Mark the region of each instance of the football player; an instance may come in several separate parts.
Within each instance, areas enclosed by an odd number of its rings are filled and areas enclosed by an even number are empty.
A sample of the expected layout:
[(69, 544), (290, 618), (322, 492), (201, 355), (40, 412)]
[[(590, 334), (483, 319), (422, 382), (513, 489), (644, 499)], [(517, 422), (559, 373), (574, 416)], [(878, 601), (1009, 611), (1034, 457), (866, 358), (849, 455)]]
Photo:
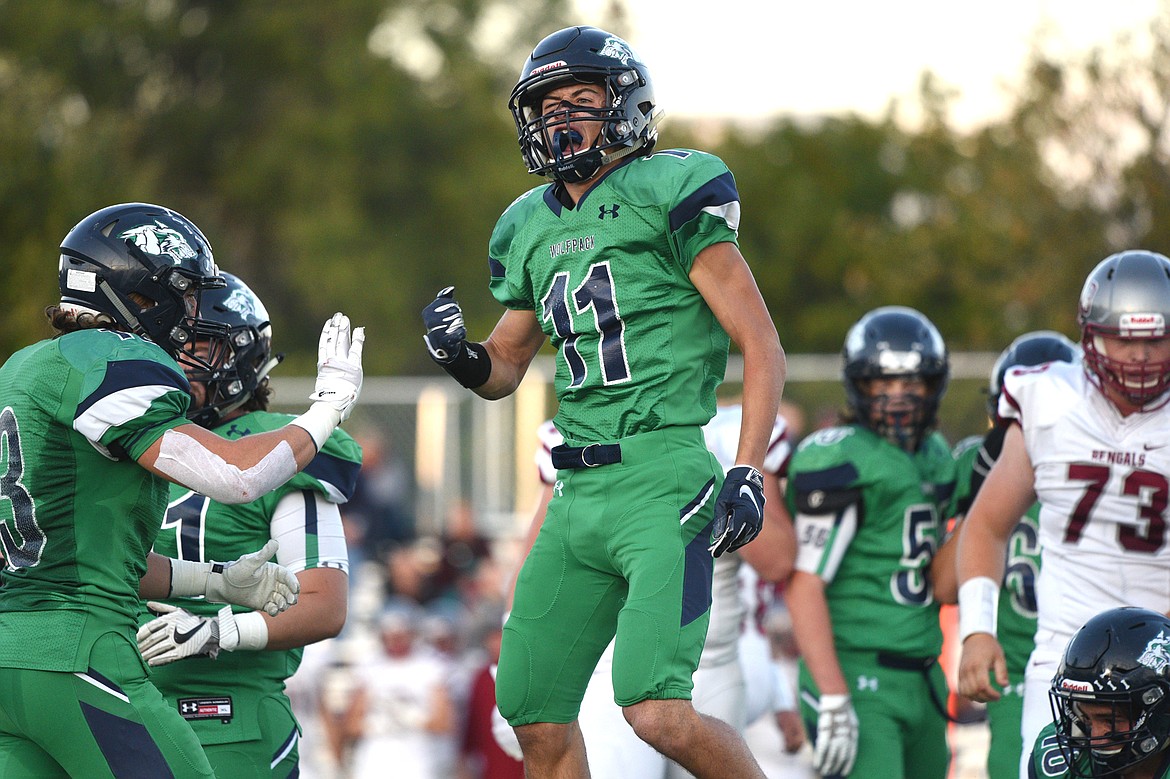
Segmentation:
[[(999, 700), (987, 703), (987, 713), (991, 735), (987, 765), (989, 779), (1018, 779), (1021, 755), (1025, 753), (1021, 733), (1025, 668), (1033, 648), (1036, 625), (1035, 581), (1040, 562), (1038, 516), (1039, 506), (1035, 503), (1019, 520), (1009, 543), (1009, 554), (998, 606), (999, 637), (1005, 651), (1010, 679)], [(1042, 369), (1048, 362), (1077, 362), (1080, 358), (1079, 348), (1064, 335), (1053, 331), (1035, 331), (1016, 338), (998, 357), (991, 371), (988, 390), (988, 412), (991, 428), (985, 435), (971, 437), (957, 444), (954, 451), (957, 467), (956, 524), (932, 563), (931, 571), (936, 601), (955, 604), (957, 597), (955, 554), (965, 514), (1000, 452), (1008, 423), (997, 411), (1005, 374), (1012, 368)]]
[[(752, 653), (749, 665), (740, 652), (744, 631), (753, 631), (758, 594), (754, 584), (750, 592), (744, 592), (739, 572), (751, 568), (754, 582), (771, 585), (787, 580), (796, 548), (791, 521), (784, 506), (780, 484), (791, 450), (784, 417), (777, 417), (764, 462), (766, 506), (766, 519), (760, 535), (753, 543), (715, 560), (710, 625), (694, 680), (694, 704), (697, 711), (714, 716), (736, 727), (741, 733), (755, 717), (778, 710), (786, 692), (788, 711), (794, 710), (792, 695), (787, 678), (778, 678), (770, 656)], [(630, 776), (658, 779), (689, 776), (636, 736), (623, 719), (620, 707), (615, 704), (612, 679), (613, 645), (611, 641), (593, 671), (578, 717), (586, 744), (590, 774), (593, 779), (619, 779)], [(526, 550), (531, 548), (557, 486), (557, 469), (552, 466), (551, 451), (565, 441), (550, 419), (539, 428), (536, 462), (544, 490), (526, 539)], [(726, 468), (732, 467), (743, 408), (737, 403), (720, 404), (715, 417), (703, 429), (709, 447)], [(511, 729), (500, 727), (498, 720), (494, 729), (497, 741), (514, 756), (519, 757), (519, 746)], [(786, 718), (784, 735), (789, 751), (796, 751), (803, 742), (803, 732)], [(760, 700), (757, 706), (748, 706), (749, 698)], [(749, 678), (758, 689), (748, 690)]]
[[(279, 542), (277, 561), (295, 574), (301, 586), (299, 602), (276, 619), (256, 610), (239, 610), (186, 597), (147, 604), (160, 617), (144, 611), (137, 644), (152, 670), (151, 678), (170, 705), (192, 724), (219, 779), (295, 776), (299, 765), (298, 726), (283, 684), (298, 668), (305, 645), (338, 635), (344, 625), (347, 610), (348, 558), (338, 506), (352, 494), (360, 468), (361, 450), (348, 433), (335, 429), (307, 468), (267, 495), (246, 504), (226, 505), (180, 485), (172, 485), (165, 519), (153, 549), (162, 555), (199, 562), (233, 558), (239, 550)], [(209, 366), (186, 368), (193, 397), (190, 419), (230, 440), (278, 429), (292, 420), (290, 415), (267, 412), (271, 392), (267, 376), (281, 359), (273, 355), (269, 315), (261, 300), (241, 279), (225, 272), (226, 286), (203, 294), (201, 318), (223, 326), (222, 332), (199, 342), (197, 349)]]
[(337, 313), (322, 329), (316, 386), (310, 410), (276, 430), (229, 441), (187, 420), (191, 389), (179, 363), (206, 366), (194, 344), (221, 328), (200, 318), (201, 293), (223, 285), (208, 240), (192, 222), (171, 209), (141, 202), (106, 207), (82, 219), (62, 240), (59, 263), (60, 302), (46, 311), (58, 335), (15, 352), (0, 369), (0, 436), (5, 472), (0, 481), (0, 540), (6, 562), (0, 594), (0, 774), (6, 777), (131, 776), (211, 777), (212, 770), (191, 727), (152, 685), (134, 640), (141, 596), (152, 598), (195, 596), (275, 614), (293, 604), (299, 584), (290, 572), (268, 561), (275, 543), (232, 564), (171, 559), (149, 553), (166, 508), (168, 481), (229, 504), (250, 501), (280, 486), (309, 463), (357, 401), (361, 383), (362, 328), (352, 331), (347, 317)]
[(945, 703), (949, 691), (937, 661), (942, 645), (938, 604), (932, 596), (929, 567), (954, 497), (955, 467), (948, 444), (934, 428), (949, 376), (948, 351), (936, 327), (920, 311), (889, 305), (867, 312), (847, 333), (843, 349), (844, 381), (849, 407), (846, 424), (817, 431), (804, 439), (791, 459), (787, 494), (800, 546), (786, 597), (801, 655), (799, 684), (806, 726), (814, 743), (814, 765), (823, 776), (853, 776), (875, 779), (944, 779), (948, 766)]
[[(763, 777), (740, 735), (726, 723), (696, 713), (689, 699), (708, 621), (712, 559), (753, 540), (763, 524), (763, 461), (783, 386), (784, 358), (774, 324), (736, 242), (740, 206), (732, 174), (718, 158), (693, 150), (653, 151), (660, 117), (648, 68), (623, 39), (593, 27), (570, 27), (549, 35), (531, 53), (509, 100), (527, 169), (554, 180), (517, 198), (498, 220), (488, 248), (492, 295), (507, 309), (485, 343), (467, 342), (462, 313), (449, 287), (423, 310), (427, 351), (459, 382), (489, 400), (513, 393), (546, 338), (557, 348), (557, 427), (567, 442), (552, 453), (562, 490), (551, 499), (547, 517), (519, 576), (512, 613), (504, 631), (497, 683), (498, 705), (520, 737), (528, 773), (535, 777), (588, 771), (577, 715), (592, 670), (615, 634), (614, 692), (637, 736), (696, 774), (717, 777)], [(704, 444), (701, 427), (711, 418), (732, 339), (744, 355), (744, 413), (735, 466), (726, 475)]]
[(957, 551), (962, 652), (958, 678), (961, 693), (977, 701), (996, 701), (1009, 680), (1004, 652), (997, 638), (997, 606), (1008, 542), (1020, 516), (1037, 500), (1041, 503), (1039, 525), (1042, 562), (1036, 585), (1038, 616), (1035, 646), (1026, 671), (1022, 725), (1023, 744), (1031, 744), (1048, 719), (1047, 691), (1063, 649), (1078, 627), (1103, 608), (1131, 604), (1163, 612), (1170, 601), (1170, 563), (1166, 555), (1165, 509), (1170, 495), (1170, 411), (1170, 338), (1165, 326), (1170, 313), (1170, 260), (1155, 252), (1132, 250), (1106, 257), (1087, 275), (1077, 310), (1084, 364), (1053, 363), (1042, 371), (1008, 371), (997, 411), (1012, 422), (1005, 431), (1002, 450), (969, 511)]
[(1074, 634), (1062, 656), (1049, 689), (1052, 719), (1038, 734), (1031, 756), (1028, 776), (1064, 779), (1113, 776), (1122, 779), (1167, 779), (1170, 775), (1170, 630), (1170, 620), (1162, 613), (1135, 607), (1115, 607), (1093, 617)]

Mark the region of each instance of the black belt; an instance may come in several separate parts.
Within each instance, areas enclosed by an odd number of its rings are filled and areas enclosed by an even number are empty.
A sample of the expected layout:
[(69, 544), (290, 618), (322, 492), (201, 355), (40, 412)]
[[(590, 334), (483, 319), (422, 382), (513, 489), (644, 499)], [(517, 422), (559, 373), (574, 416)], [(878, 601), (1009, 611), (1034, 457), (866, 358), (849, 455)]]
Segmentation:
[(621, 449), (620, 444), (599, 444), (595, 443), (582, 447), (573, 447), (566, 445), (559, 445), (552, 448), (551, 453), (552, 463), (556, 469), (572, 469), (589, 468), (622, 462)]
[(877, 656), (877, 663), (883, 667), (898, 670), (919, 672), (924, 675), (932, 704), (945, 721), (957, 723), (961, 721), (950, 715), (944, 702), (940, 701), (932, 683), (929, 670), (938, 662), (936, 657), (913, 657), (878, 651)]

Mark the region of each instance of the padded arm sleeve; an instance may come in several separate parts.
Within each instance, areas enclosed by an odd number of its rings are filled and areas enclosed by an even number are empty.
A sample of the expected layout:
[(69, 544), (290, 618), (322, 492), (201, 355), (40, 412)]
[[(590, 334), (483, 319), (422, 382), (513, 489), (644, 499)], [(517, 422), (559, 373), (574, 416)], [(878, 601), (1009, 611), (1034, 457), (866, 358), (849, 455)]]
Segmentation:
[(206, 448), (195, 439), (176, 430), (169, 430), (162, 436), (160, 451), (155, 467), (169, 478), (214, 500), (226, 504), (240, 504), (250, 502), (282, 485), (298, 472), (295, 456), (289, 444), (283, 441), (251, 468), (242, 469), (226, 461)]

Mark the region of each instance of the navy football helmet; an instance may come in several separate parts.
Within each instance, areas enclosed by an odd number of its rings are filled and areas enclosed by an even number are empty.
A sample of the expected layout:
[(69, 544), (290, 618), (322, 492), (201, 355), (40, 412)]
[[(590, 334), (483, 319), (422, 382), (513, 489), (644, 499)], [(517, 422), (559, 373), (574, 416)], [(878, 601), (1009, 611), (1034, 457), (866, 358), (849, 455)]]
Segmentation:
[(209, 291), (203, 295), (201, 317), (222, 326), (223, 332), (208, 339), (206, 362), (209, 367), (188, 372), (189, 381), (205, 383), (207, 391), (206, 400), (200, 408), (192, 410), (187, 416), (201, 426), (211, 427), (217, 424), (227, 415), (251, 399), (273, 369), (283, 359), (283, 355), (272, 355), (270, 318), (263, 303), (241, 279), (225, 271), (226, 287)]
[[(654, 147), (662, 111), (656, 106), (652, 81), (647, 67), (627, 43), (615, 35), (593, 27), (581, 26), (566, 28), (551, 34), (538, 43), (525, 63), (509, 101), (523, 157), (530, 172), (570, 183), (588, 180), (604, 165), (636, 152), (646, 154)], [(551, 90), (571, 83), (594, 83), (605, 87), (608, 102), (602, 107), (567, 106), (542, 115), (541, 99)], [(569, 131), (550, 129), (566, 123), (571, 115), (573, 122), (595, 122), (603, 125), (592, 148), (573, 151)]]
[[(929, 319), (915, 309), (899, 306), (885, 306), (868, 312), (848, 330), (843, 350), (844, 378), (847, 400), (855, 420), (903, 449), (914, 452), (936, 423), (940, 402), (946, 391), (949, 377), (949, 356), (941, 334)], [(900, 398), (899, 403), (909, 402), (915, 407), (909, 411), (889, 411), (891, 397), (883, 395), (869, 396), (867, 389), (869, 379), (918, 376), (926, 383), (926, 398)]]
[[(1056, 727), (1056, 738), (1073, 777), (1103, 777), (1117, 774), (1162, 751), (1170, 744), (1170, 620), (1164, 614), (1136, 607), (1120, 607), (1107, 610), (1090, 619), (1071, 638), (1051, 684), (1049, 696)], [(1111, 724), (1107, 732), (1094, 734), (1089, 712), (1099, 720), (1106, 717)]]
[(130, 203), (106, 207), (84, 218), (64, 237), (60, 249), (59, 270), (60, 308), (68, 313), (96, 315), (155, 342), (173, 357), (187, 359), (197, 336), (216, 333), (219, 329), (198, 319), (201, 292), (225, 286), (215, 264), (210, 244), (196, 225), (180, 214), (165, 207), (142, 203)]

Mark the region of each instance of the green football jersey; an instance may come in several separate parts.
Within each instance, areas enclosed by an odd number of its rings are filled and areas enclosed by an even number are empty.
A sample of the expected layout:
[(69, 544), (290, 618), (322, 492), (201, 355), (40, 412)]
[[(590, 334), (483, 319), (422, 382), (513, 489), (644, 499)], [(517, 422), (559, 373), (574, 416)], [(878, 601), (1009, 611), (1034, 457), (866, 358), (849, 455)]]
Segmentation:
[[(1040, 565), (1039, 527), (1038, 522), (1039, 506), (1038, 502), (1022, 517), (1009, 538), (1004, 582), (1000, 592), (997, 620), (997, 637), (1003, 649), (1012, 684), (1022, 684), (1028, 661), (1033, 649), (1037, 620), (1037, 610), (1035, 585)], [(986, 460), (988, 453), (997, 458), (1002, 442), (1002, 435), (993, 436), (990, 432), (987, 437), (973, 437), (960, 442), (954, 451), (958, 473), (956, 497), (957, 512), (964, 515), (974, 500), (983, 478), (972, 479), (972, 474), (986, 475), (991, 465)], [(985, 454), (980, 457), (981, 448)]]
[(688, 276), (696, 255), (717, 242), (735, 242), (740, 204), (732, 175), (719, 158), (697, 151), (674, 149), (631, 159), (610, 171), (572, 209), (558, 199), (556, 185), (539, 186), (515, 200), (498, 221), (489, 246), (492, 294), (509, 309), (533, 310), (558, 353), (555, 384), (559, 407), (554, 423), (570, 445), (610, 441), (672, 425), (702, 426), (715, 414), (715, 390), (725, 375), (729, 338)]
[[(286, 496), (300, 492), (319, 493), (332, 503), (345, 503), (353, 493), (361, 463), (361, 447), (344, 431), (337, 428), (307, 467), (275, 491), (247, 504), (223, 505), (181, 486), (172, 485), (165, 519), (153, 550), (165, 556), (201, 562), (232, 560), (261, 548), (273, 535), (272, 520), (277, 506)], [(203, 744), (227, 743), (256, 737), (256, 708), (263, 697), (282, 694), (285, 680), (298, 669), (304, 649), (222, 652), (215, 661), (202, 656), (152, 668), (150, 678), (168, 700), (181, 704), (184, 699), (230, 698), (230, 717), (189, 717)], [(305, 561), (290, 567), (295, 571), (320, 567), (349, 568), (341, 528), (319, 528), (313, 502), (306, 502), (306, 523), (294, 539), (282, 533), (281, 558)], [(231, 440), (284, 427), (293, 415), (255, 411), (222, 424), (213, 431)], [(198, 599), (174, 599), (166, 601), (200, 614), (213, 615), (223, 606)], [(155, 616), (145, 611), (139, 619), (143, 624)]]
[(874, 650), (915, 657), (938, 656), (942, 642), (938, 605), (933, 596), (928, 571), (941, 534), (944, 520), (953, 508), (955, 465), (948, 445), (939, 433), (930, 434), (916, 454), (908, 453), (859, 424), (819, 430), (800, 443), (790, 462), (787, 501), (795, 519), (799, 546), (796, 568), (824, 579), (835, 645), (839, 651)]
[(83, 330), (40, 342), (16, 352), (0, 369), (0, 542), (6, 563), (0, 589), (0, 666), (70, 672), (86, 671), (90, 645), (100, 635), (114, 630), (132, 637), (139, 608), (138, 585), (166, 507), (168, 482), (134, 463), (167, 430), (186, 424), (190, 388), (178, 364), (158, 346), (135, 335), (107, 330)]

